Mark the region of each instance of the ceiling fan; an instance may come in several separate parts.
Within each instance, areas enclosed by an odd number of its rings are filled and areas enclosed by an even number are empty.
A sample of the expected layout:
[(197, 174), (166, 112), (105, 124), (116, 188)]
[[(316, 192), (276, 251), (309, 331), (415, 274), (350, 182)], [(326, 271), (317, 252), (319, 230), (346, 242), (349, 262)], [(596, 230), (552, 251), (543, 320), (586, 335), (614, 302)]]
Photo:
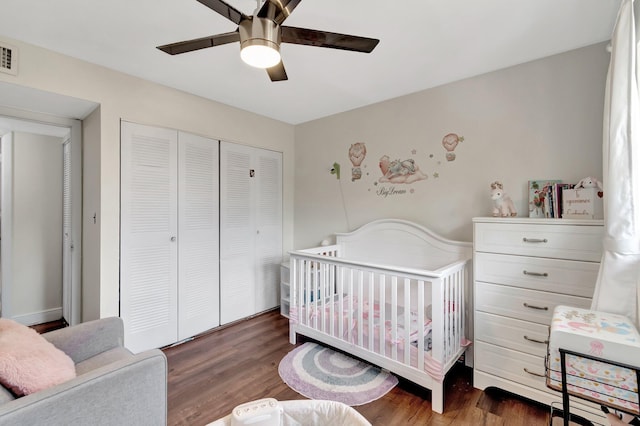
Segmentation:
[(250, 65), (260, 68), (265, 68), (272, 82), (277, 81), (287, 80), (287, 75), (280, 54), (280, 43), (289, 43), (369, 53), (375, 48), (380, 40), (369, 38), (303, 28), (284, 26), (282, 24), (302, 0), (265, 0), (263, 6), (257, 8), (253, 15), (248, 16), (221, 0), (196, 0), (238, 25), (235, 31), (156, 47), (169, 54), (174, 55), (235, 42), (240, 42), (241, 52), (241, 58)]

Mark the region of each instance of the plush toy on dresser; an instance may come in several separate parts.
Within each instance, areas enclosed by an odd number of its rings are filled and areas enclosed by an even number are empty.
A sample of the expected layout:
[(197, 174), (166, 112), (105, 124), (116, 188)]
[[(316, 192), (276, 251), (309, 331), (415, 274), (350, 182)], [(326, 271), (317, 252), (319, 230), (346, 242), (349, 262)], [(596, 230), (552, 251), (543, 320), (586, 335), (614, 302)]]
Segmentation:
[(593, 177), (587, 177), (582, 179), (576, 184), (574, 189), (585, 188), (597, 188), (598, 190), (597, 194), (599, 198), (603, 198), (603, 187), (601, 182), (597, 178)]
[(491, 184), (491, 198), (494, 204), (493, 212), (493, 216), (496, 217), (500, 216), (504, 217), (511, 216), (517, 216), (517, 212), (515, 208), (514, 204), (510, 196), (504, 192), (502, 182), (496, 181)]

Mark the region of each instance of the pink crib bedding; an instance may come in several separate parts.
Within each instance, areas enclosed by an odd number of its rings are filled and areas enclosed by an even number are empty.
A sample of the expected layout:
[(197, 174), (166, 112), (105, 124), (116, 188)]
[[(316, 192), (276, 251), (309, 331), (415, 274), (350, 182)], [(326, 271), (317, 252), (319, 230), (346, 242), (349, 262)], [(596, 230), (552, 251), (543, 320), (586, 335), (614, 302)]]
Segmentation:
[[(392, 312), (391, 305), (385, 304), (385, 319), (381, 318), (381, 309), (379, 303), (374, 303), (372, 310), (367, 302), (363, 302), (362, 315), (360, 315), (357, 298), (350, 296), (345, 296), (342, 300), (342, 307), (340, 300), (336, 300), (332, 303), (325, 303), (311, 302), (308, 308), (303, 306), (298, 317), (295, 307), (290, 314), (291, 318), (297, 322), (299, 318), (308, 318), (309, 323), (315, 328), (337, 337), (344, 337), (355, 334), (360, 324), (362, 325), (364, 336), (368, 338), (368, 334), (370, 329), (369, 322), (373, 324), (374, 335), (378, 337), (383, 326), (385, 338), (389, 343), (401, 345), (406, 340), (404, 307), (398, 307), (394, 334), (394, 322), (391, 318)], [(431, 333), (432, 321), (429, 314), (430, 310), (430, 305), (425, 311), (423, 324), (419, 324), (418, 314), (414, 311), (410, 311), (409, 341), (415, 343), (420, 336), (419, 329), (422, 328), (425, 339), (425, 350), (431, 350)], [(338, 331), (342, 323), (342, 334)], [(333, 333), (329, 332), (333, 327)]]
[[(418, 348), (419, 330), (423, 329), (424, 343), (424, 371), (430, 375), (433, 379), (441, 382), (444, 378), (444, 370), (442, 364), (431, 356), (432, 321), (427, 314), (430, 310), (425, 308), (424, 322), (420, 325), (417, 312), (411, 310), (410, 315), (409, 333), (410, 349), (409, 361), (405, 363), (406, 331), (404, 309), (398, 306), (394, 334), (393, 321), (391, 320), (392, 310), (390, 305), (385, 305), (385, 318), (381, 318), (380, 304), (374, 303), (373, 309), (369, 308), (368, 303), (363, 303), (362, 315), (360, 315), (357, 298), (350, 296), (345, 296), (342, 300), (342, 307), (339, 300), (329, 303), (323, 303), (313, 302), (299, 309), (292, 307), (290, 314), (290, 319), (295, 322), (304, 324), (339, 339), (365, 348), (390, 359), (418, 368), (419, 363)], [(384, 343), (382, 352), (379, 338), (381, 326), (383, 327)], [(358, 333), (360, 327), (362, 331), (362, 338), (361, 342)], [(373, 329), (373, 339), (369, 338), (370, 329)]]
[[(368, 333), (368, 322), (372, 321), (375, 335), (379, 336), (380, 328), (383, 327), (385, 338), (389, 343), (402, 345), (405, 341), (406, 332), (404, 308), (398, 306), (395, 324), (395, 334), (394, 331), (394, 323), (391, 317), (393, 315), (391, 305), (385, 304), (385, 318), (381, 318), (382, 309), (378, 303), (374, 303), (373, 310), (369, 309), (368, 303), (365, 303), (362, 316), (366, 325), (364, 333)], [(429, 305), (425, 310), (424, 318), (424, 322), (420, 325), (417, 311), (410, 311), (409, 330), (409, 342), (416, 343), (420, 335), (418, 330), (422, 328), (425, 341), (425, 350), (431, 350), (431, 341), (432, 321), (429, 314), (431, 310)], [(374, 315), (369, 315), (372, 310)]]
[(340, 337), (347, 334), (349, 328), (353, 328), (354, 321), (351, 312), (357, 305), (356, 297), (344, 296), (342, 300), (342, 306), (340, 306), (340, 301), (336, 300), (332, 303), (314, 301), (298, 309), (294, 305), (290, 309), (290, 320), (296, 323), (302, 323), (310, 326), (315, 329), (326, 333), (336, 337)]

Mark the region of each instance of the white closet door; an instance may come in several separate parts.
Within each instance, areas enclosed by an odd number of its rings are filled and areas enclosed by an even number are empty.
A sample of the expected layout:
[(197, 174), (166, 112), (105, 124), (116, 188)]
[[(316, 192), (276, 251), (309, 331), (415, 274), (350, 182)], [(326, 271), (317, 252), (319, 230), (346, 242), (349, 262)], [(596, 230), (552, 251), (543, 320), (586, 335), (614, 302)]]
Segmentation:
[(178, 337), (180, 341), (219, 325), (219, 219), (218, 208), (219, 198), (218, 169), (218, 141), (180, 132), (179, 136), (178, 169), (178, 304)]
[(63, 235), (62, 242), (62, 274), (63, 288), (62, 295), (63, 317), (69, 324), (73, 324), (72, 319), (72, 293), (71, 288), (72, 266), (72, 252), (73, 248), (72, 235), (72, 204), (71, 167), (72, 163), (71, 158), (71, 143), (70, 139), (66, 139), (63, 143), (63, 224), (62, 231)]
[(256, 181), (258, 189), (256, 193), (256, 206), (255, 210), (257, 231), (255, 260), (256, 266), (256, 289), (255, 312), (261, 312), (275, 307), (280, 304), (279, 296), (280, 266), (282, 259), (282, 153), (264, 150), (256, 150)]
[(256, 230), (252, 213), (253, 188), (252, 181), (255, 170), (252, 165), (253, 148), (230, 143), (220, 142), (220, 242), (220, 295), (221, 299), (220, 316), (221, 324), (225, 324), (251, 315), (255, 313), (255, 290), (254, 248)]
[(121, 316), (125, 323), (125, 346), (135, 353), (149, 348), (160, 347), (177, 341), (177, 243), (175, 239), (177, 232), (177, 132), (170, 130), (122, 122), (121, 133), (121, 265), (120, 278)]

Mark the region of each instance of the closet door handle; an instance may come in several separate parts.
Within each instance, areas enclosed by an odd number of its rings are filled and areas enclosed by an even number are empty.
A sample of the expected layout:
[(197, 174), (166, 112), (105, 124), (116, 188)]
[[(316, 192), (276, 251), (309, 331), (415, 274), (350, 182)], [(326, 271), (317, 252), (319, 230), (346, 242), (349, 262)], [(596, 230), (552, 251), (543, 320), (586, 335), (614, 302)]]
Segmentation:
[(524, 304), (523, 302), (523, 306), (532, 309), (548, 311), (550, 309), (547, 307), (542, 307), (533, 305), (529, 305), (529, 304), (525, 302)]
[(170, 239), (171, 242), (175, 242), (176, 241), (176, 237), (174, 236), (173, 235)]
[(529, 336), (524, 335), (523, 338), (528, 341), (541, 344), (549, 344), (547, 343), (550, 341), (546, 340), (543, 341), (531, 338), (527, 337)]
[(528, 238), (524, 237), (523, 240), (523, 242), (532, 243), (546, 243), (549, 241), (545, 238), (546, 239)]
[(545, 378), (546, 376), (543, 374), (533, 372), (529, 370), (526, 367), (522, 369), (527, 373), (534, 376)]
[(544, 272), (545, 273), (534, 272), (523, 270), (523, 274), (525, 275), (541, 277), (548, 277), (548, 273)]

